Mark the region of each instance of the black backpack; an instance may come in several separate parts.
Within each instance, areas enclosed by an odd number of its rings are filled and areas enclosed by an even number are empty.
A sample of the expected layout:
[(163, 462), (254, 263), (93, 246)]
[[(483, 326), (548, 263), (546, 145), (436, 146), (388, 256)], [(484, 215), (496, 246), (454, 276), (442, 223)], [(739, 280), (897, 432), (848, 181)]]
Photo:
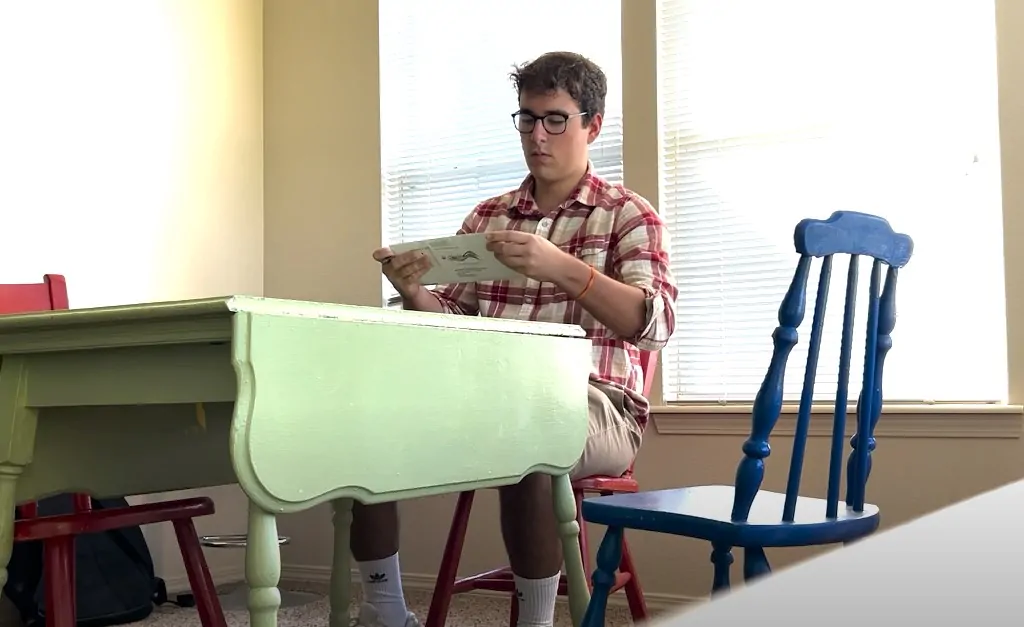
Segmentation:
[[(76, 536), (75, 546), (77, 627), (103, 627), (141, 621), (151, 614), (154, 605), (168, 601), (164, 581), (155, 576), (153, 560), (140, 527), (136, 526), (112, 531)], [(43, 580), (43, 542), (15, 542), (8, 568), (8, 581), (2, 590), (15, 606), (28, 627), (45, 627), (45, 595)], [(59, 495), (38, 502), (38, 516), (65, 514), (74, 512), (72, 495)], [(110, 509), (128, 506), (127, 500), (120, 499), (93, 499), (93, 509)]]

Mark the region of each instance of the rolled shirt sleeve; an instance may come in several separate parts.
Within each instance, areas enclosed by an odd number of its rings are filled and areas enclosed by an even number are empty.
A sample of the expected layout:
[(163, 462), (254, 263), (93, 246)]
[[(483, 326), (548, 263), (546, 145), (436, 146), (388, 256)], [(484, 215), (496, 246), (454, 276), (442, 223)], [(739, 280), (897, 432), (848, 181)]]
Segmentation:
[(642, 289), (645, 295), (646, 317), (643, 329), (634, 337), (625, 339), (644, 351), (660, 351), (668, 342), (675, 330), (675, 309), (678, 290), (671, 272), (669, 258), (669, 236), (663, 220), (656, 210), (640, 197), (633, 197), (621, 207), (620, 219), (616, 228), (616, 239), (612, 254), (611, 266), (616, 279), (626, 284)]

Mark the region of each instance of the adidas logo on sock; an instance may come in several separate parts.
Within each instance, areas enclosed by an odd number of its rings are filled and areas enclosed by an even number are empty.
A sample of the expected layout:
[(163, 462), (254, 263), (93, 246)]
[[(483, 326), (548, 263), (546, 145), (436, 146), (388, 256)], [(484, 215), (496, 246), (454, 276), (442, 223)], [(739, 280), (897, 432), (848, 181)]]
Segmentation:
[(369, 575), (369, 583), (385, 583), (388, 581), (386, 573), (374, 573)]

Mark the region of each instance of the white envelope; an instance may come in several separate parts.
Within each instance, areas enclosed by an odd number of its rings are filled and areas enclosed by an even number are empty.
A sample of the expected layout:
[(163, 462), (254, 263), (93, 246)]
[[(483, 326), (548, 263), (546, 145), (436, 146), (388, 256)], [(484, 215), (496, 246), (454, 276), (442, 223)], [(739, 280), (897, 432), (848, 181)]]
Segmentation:
[(414, 250), (424, 251), (431, 259), (432, 267), (420, 280), (421, 284), (426, 285), (504, 280), (521, 277), (521, 274), (499, 262), (491, 252), (486, 249), (486, 242), (483, 233), (474, 233), (392, 245), (391, 249), (396, 254)]

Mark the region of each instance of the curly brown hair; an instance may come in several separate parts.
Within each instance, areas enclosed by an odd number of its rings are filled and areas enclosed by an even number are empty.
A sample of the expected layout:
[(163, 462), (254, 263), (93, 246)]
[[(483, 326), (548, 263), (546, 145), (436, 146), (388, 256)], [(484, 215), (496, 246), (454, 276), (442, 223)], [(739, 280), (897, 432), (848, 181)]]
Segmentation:
[(607, 80), (605, 74), (598, 65), (580, 54), (569, 52), (548, 52), (525, 64), (516, 66), (509, 76), (519, 96), (524, 93), (543, 94), (564, 90), (579, 106), (581, 111), (588, 115), (580, 116), (584, 125), (589, 124), (593, 115), (604, 114), (607, 91)]

